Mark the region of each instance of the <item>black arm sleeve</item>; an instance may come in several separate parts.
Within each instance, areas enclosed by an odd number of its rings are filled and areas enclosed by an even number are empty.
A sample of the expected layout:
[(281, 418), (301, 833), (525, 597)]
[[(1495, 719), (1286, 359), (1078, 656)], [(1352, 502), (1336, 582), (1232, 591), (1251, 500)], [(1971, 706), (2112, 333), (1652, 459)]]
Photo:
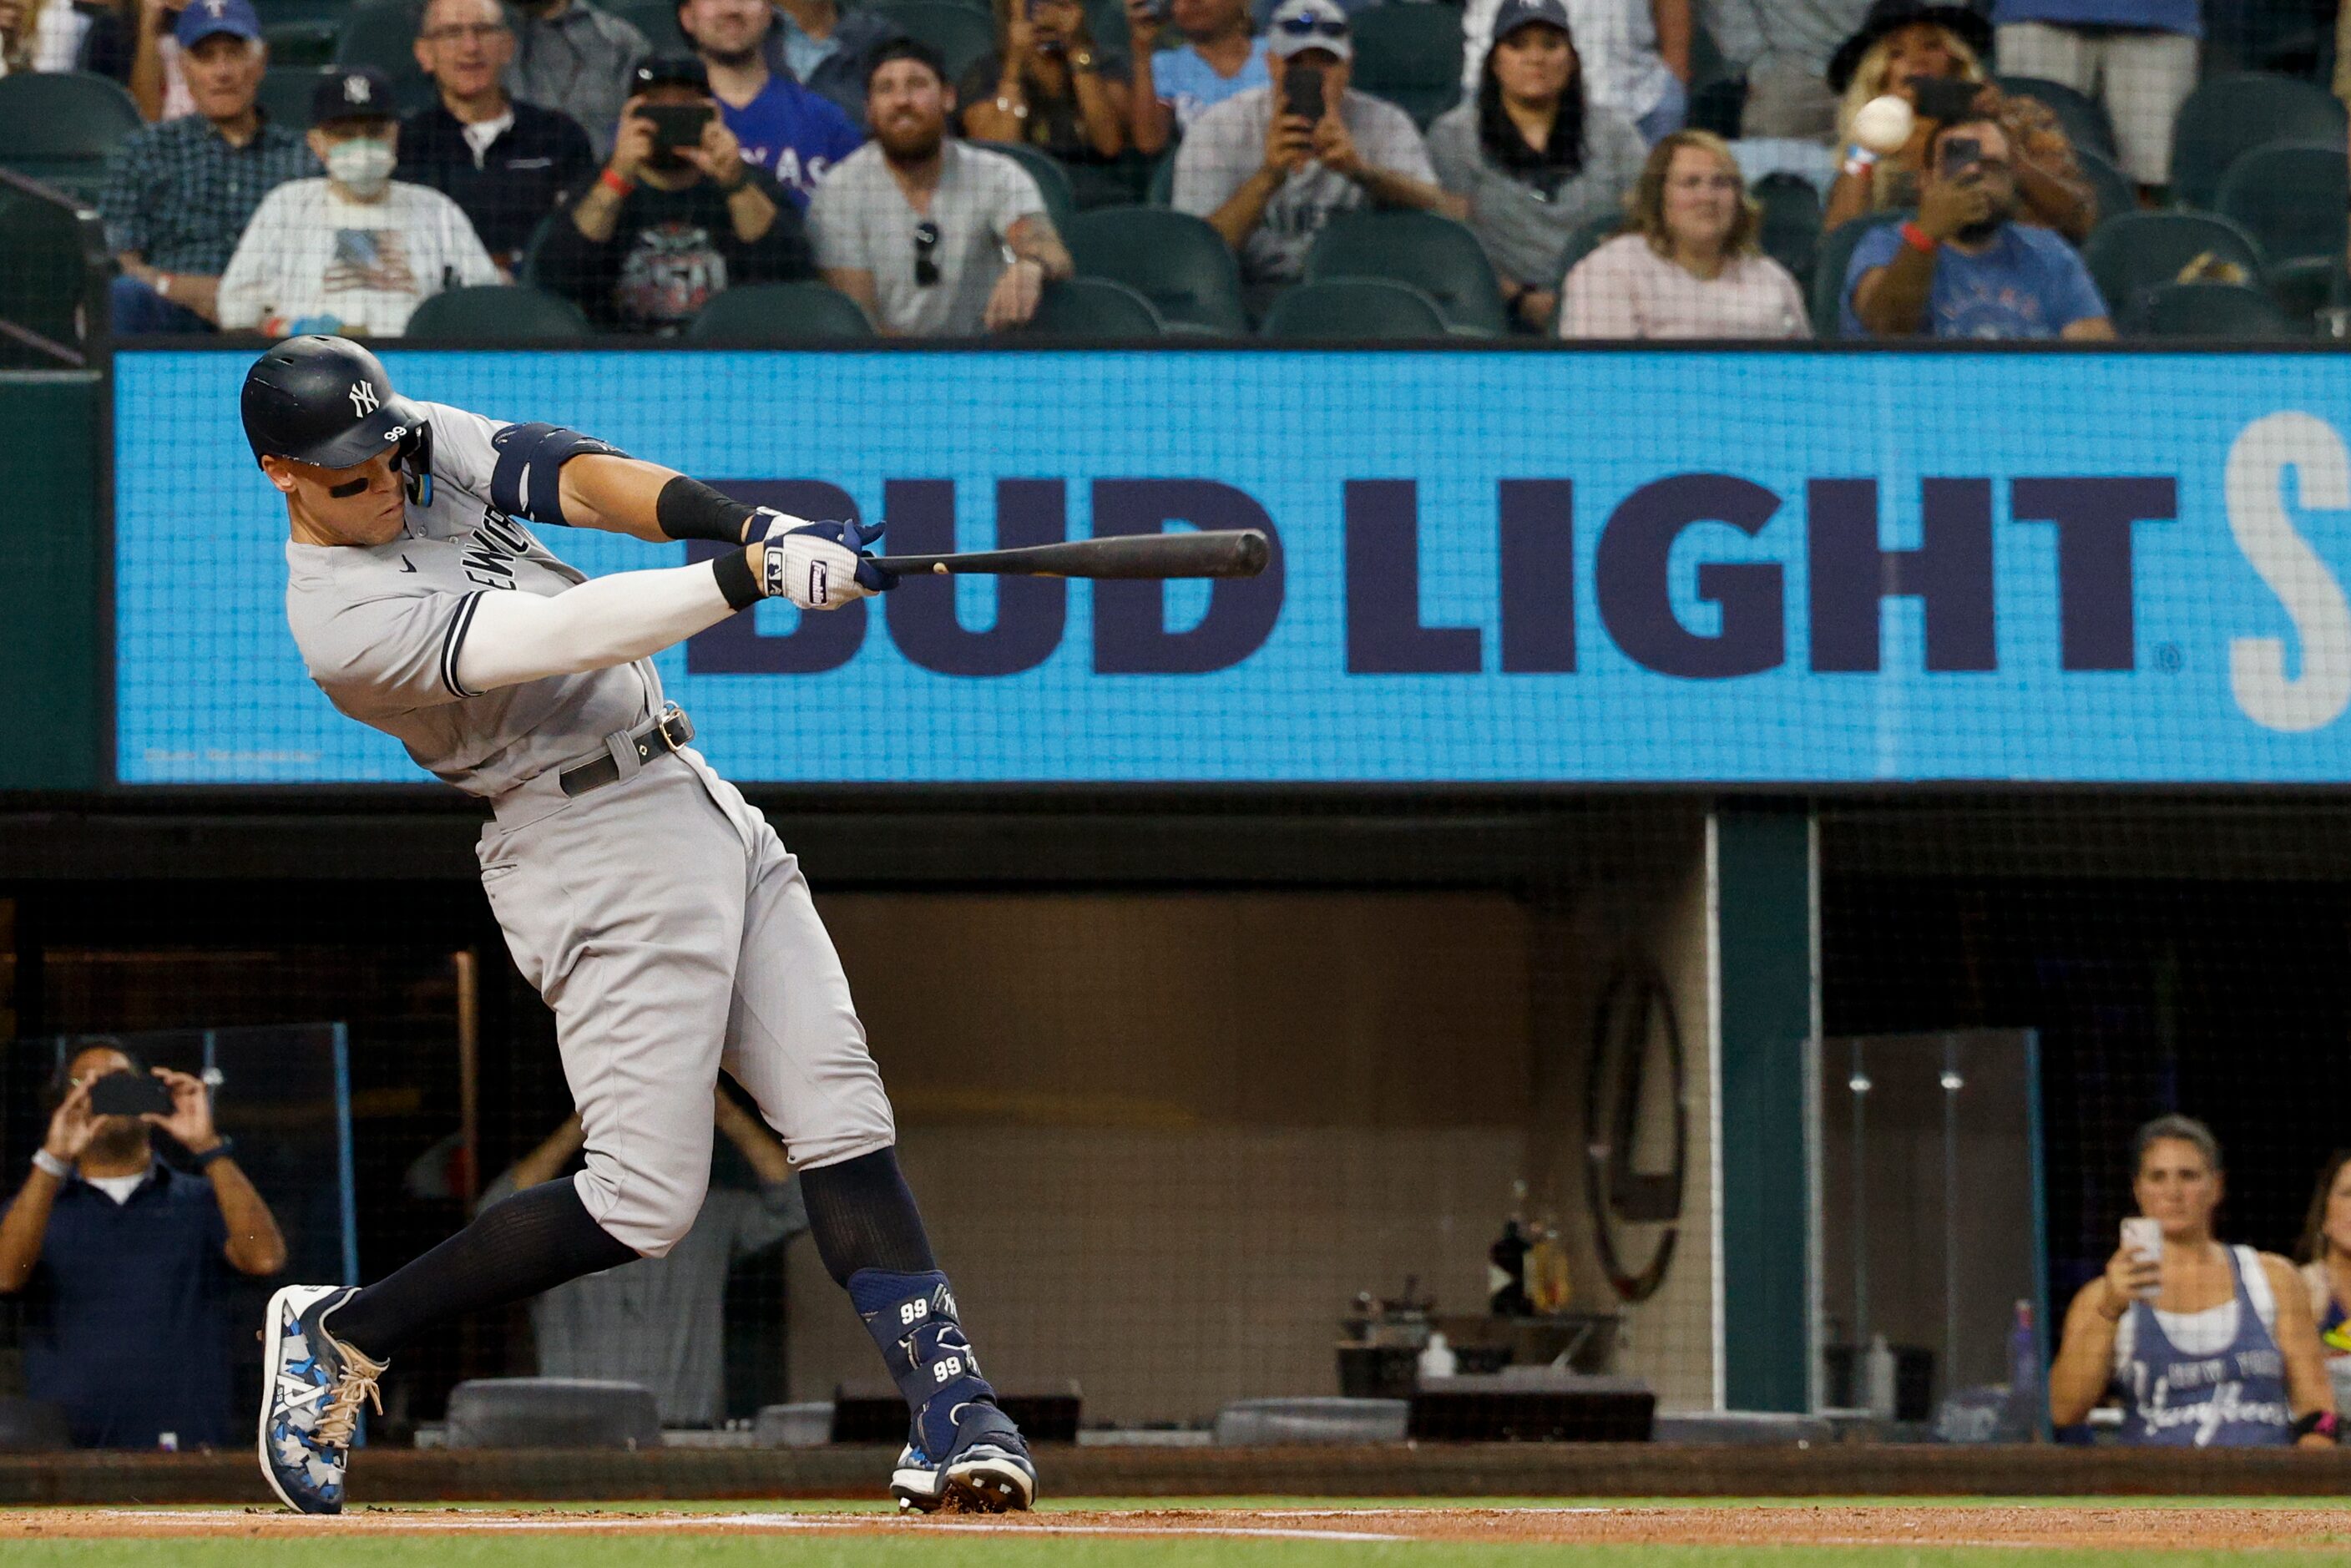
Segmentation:
[(691, 477), (681, 475), (669, 481), (660, 492), (656, 505), (656, 523), (666, 537), (675, 539), (703, 539), (740, 546), (746, 543), (742, 531), (754, 508), (733, 499)]

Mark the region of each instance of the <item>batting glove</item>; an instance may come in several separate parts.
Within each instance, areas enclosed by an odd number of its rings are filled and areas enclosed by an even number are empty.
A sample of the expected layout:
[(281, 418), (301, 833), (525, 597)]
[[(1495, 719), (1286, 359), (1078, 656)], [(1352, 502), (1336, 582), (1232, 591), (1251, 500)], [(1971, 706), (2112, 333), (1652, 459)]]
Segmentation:
[(810, 522), (765, 507), (757, 509), (753, 531), (765, 545), (766, 580), (762, 589), (770, 597), (785, 597), (802, 610), (831, 610), (895, 586), (897, 576), (881, 567), (862, 548), (882, 536), (885, 525), (839, 521)]

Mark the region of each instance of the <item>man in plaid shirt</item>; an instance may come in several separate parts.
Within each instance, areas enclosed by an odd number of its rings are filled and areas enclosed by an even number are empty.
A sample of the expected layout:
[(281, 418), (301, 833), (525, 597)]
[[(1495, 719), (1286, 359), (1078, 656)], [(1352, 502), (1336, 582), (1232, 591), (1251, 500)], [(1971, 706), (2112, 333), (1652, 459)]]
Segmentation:
[(299, 130), (269, 123), (255, 104), (267, 54), (251, 0), (189, 0), (174, 30), (197, 112), (145, 128), (123, 144), (99, 205), (121, 269), (110, 290), (113, 330), (119, 334), (215, 331), (217, 283), (246, 225), (265, 196), (280, 183), (318, 173), (318, 165)]

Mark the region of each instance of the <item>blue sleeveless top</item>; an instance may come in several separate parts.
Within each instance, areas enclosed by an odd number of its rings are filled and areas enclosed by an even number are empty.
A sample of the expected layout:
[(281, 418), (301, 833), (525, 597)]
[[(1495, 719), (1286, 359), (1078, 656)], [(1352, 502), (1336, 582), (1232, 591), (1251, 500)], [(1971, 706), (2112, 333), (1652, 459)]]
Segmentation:
[(2165, 1333), (2154, 1309), (2144, 1301), (2133, 1302), (2133, 1354), (2118, 1371), (2126, 1407), (2122, 1440), (2133, 1445), (2200, 1448), (2280, 1445), (2291, 1443), (2292, 1415), (2281, 1352), (2248, 1294), (2237, 1248), (2226, 1248), (2237, 1310), (2237, 1329), (2230, 1343), (2212, 1355), (2189, 1356), (2177, 1349)]

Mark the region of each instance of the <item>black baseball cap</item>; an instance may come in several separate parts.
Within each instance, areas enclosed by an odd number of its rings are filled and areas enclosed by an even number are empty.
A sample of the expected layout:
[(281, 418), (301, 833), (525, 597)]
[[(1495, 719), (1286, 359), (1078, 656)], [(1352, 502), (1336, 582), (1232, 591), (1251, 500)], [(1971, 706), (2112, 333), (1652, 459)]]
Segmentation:
[(396, 120), (398, 113), (390, 79), (381, 70), (371, 66), (334, 69), (323, 75), (313, 91), (309, 123), (314, 129), (342, 120)]
[(1567, 13), (1561, 0), (1504, 0), (1497, 13), (1491, 36), (1492, 42), (1498, 44), (1524, 26), (1540, 24), (1551, 26), (1573, 37), (1573, 32)]
[(639, 94), (662, 86), (682, 86), (706, 96), (710, 91), (706, 68), (701, 59), (690, 55), (651, 57), (638, 66), (633, 76), (633, 91)]

